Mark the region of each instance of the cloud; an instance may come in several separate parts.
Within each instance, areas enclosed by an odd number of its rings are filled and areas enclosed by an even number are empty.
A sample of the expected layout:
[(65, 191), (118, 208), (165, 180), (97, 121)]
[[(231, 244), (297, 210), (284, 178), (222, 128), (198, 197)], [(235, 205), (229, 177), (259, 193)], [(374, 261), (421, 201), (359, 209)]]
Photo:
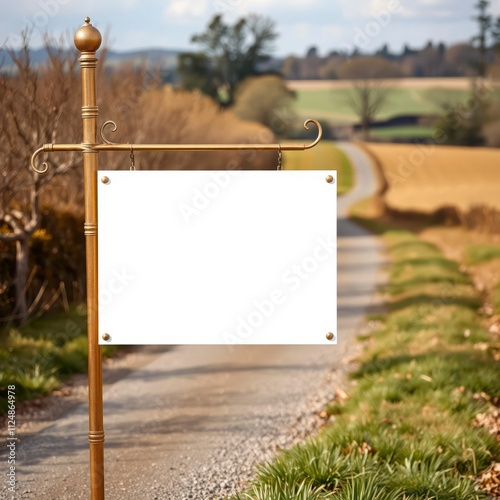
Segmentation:
[(303, 23), (296, 23), (289, 26), (288, 29), (293, 35), (304, 42), (304, 46), (314, 44), (316, 39), (327, 39), (329, 38), (333, 40), (341, 38), (345, 33), (344, 27), (340, 24), (323, 24), (315, 26), (305, 22)]
[[(350, 21), (357, 21), (368, 18), (379, 12), (389, 10), (394, 13), (396, 12), (404, 18), (427, 19), (429, 20), (438, 18), (451, 17), (456, 17), (458, 12), (464, 12), (465, 6), (465, 0), (415, 0), (408, 2), (401, 0), (351, 0), (347, 2), (341, 2), (340, 7), (346, 19)], [(471, 5), (470, 12), (472, 15), (473, 10)], [(500, 0), (496, 0), (500, 3)]]
[(240, 2), (254, 8), (257, 7), (287, 8), (293, 7), (313, 11), (314, 7), (320, 5), (324, 5), (326, 1), (322, 0), (309, 0), (308, 2), (304, 2), (304, 0), (258, 0), (246, 1), (244, 0)]
[(123, 0), (122, 5), (122, 6), (128, 10), (131, 10), (137, 7), (137, 1), (135, 0)]
[(348, 2), (339, 2), (339, 8), (345, 20), (357, 24), (369, 18), (372, 18), (374, 13), (375, 14), (382, 12), (390, 12), (394, 14), (400, 14), (403, 10), (403, 5), (401, 0), (349, 0)]
[(195, 17), (205, 16), (209, 10), (210, 4), (210, 0), (192, 0), (188, 1), (182, 0), (172, 0), (164, 10), (164, 15), (165, 19), (170, 20), (174, 19), (178, 21), (188, 21)]
[[(456, 0), (417, 0), (412, 3), (404, 6), (402, 14), (404, 18), (424, 19), (433, 20), (447, 18), (453, 18), (457, 17), (457, 13), (462, 9), (458, 8)], [(473, 11), (471, 7), (470, 11), (471, 15)]]
[(331, 0), (309, 0), (306, 2), (303, 0), (211, 0), (211, 11), (224, 14), (227, 18), (233, 19), (247, 15), (251, 13), (255, 13), (267, 16), (272, 15), (278, 23), (280, 19), (291, 11), (298, 13), (307, 13), (309, 17), (313, 17), (318, 8), (331, 7)]

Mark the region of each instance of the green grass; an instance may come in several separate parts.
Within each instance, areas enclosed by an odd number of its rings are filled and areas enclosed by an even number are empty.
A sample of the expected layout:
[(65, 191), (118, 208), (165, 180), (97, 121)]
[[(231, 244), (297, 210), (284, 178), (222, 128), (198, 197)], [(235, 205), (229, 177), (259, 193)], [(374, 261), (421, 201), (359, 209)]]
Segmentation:
[[(373, 317), (377, 329), (359, 339), (366, 344), (356, 369), (350, 374), (353, 380), (348, 400), (329, 404), (327, 408), (334, 420), (323, 432), (305, 444), (279, 454), (273, 462), (260, 466), (247, 493), (234, 497), (239, 500), (250, 498), (363, 499), (411, 500), (424, 499), (487, 499), (486, 495), (477, 490), (474, 478), (500, 458), (500, 443), (485, 429), (473, 426), (475, 415), (488, 410), (488, 399), (500, 396), (498, 367), (489, 349), (479, 348), (490, 340), (485, 319), (481, 314), (481, 302), (468, 275), (464, 274), (457, 263), (444, 257), (435, 245), (420, 240), (410, 232), (384, 229), (380, 224), (379, 229), (388, 245), (391, 262), (388, 273), (386, 312)], [(289, 496), (277, 493), (286, 488)]]
[[(396, 116), (408, 114), (415, 115), (438, 115), (442, 113), (441, 104), (446, 103), (450, 104), (464, 102), (469, 94), (467, 90), (445, 89), (415, 89), (389, 88), (387, 101), (376, 118), (383, 120)], [(296, 111), (302, 118), (310, 118), (313, 114), (315, 118), (339, 122), (354, 123), (360, 121), (349, 105), (349, 97), (352, 91), (348, 88), (337, 88), (335, 89), (301, 89), (296, 91), (296, 99), (294, 105)]]
[(498, 282), (494, 287), (492, 291), (492, 298), (493, 306), (495, 311), (500, 311), (500, 282)]
[(414, 138), (432, 138), (434, 131), (433, 127), (417, 126), (401, 126), (397, 127), (372, 128), (370, 131), (370, 135), (374, 137), (380, 138), (395, 139), (399, 138), (403, 139)]
[(493, 245), (487, 244), (470, 244), (466, 249), (465, 254), (465, 258), (467, 263), (473, 265), (478, 264), (492, 260), (500, 258), (500, 246)]
[[(87, 366), (87, 351), (86, 315), (84, 306), (73, 306), (69, 313), (52, 313), (31, 322), (21, 329), (12, 328), (3, 332), (0, 341), (0, 414), (6, 412), (7, 385), (16, 385), (16, 400), (20, 401), (48, 394), (58, 387), (60, 383), (76, 373), (86, 372)], [(103, 346), (103, 356), (110, 356), (117, 348), (110, 346)]]
[(336, 147), (332, 141), (321, 141), (317, 146), (312, 149), (298, 152), (286, 151), (283, 154), (283, 168), (286, 170), (337, 170), (337, 191), (340, 196), (352, 189), (354, 181), (353, 174), (353, 170), (349, 159), (343, 150)]

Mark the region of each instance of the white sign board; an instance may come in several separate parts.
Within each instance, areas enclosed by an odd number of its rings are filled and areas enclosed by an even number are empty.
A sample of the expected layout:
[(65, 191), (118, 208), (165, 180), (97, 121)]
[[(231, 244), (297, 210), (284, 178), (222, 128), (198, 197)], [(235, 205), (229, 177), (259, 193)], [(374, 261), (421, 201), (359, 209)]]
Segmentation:
[[(106, 344), (335, 344), (337, 339), (336, 320), (336, 171), (99, 171), (98, 176), (98, 218), (99, 342)], [(333, 176), (333, 182), (327, 182), (326, 176)]]

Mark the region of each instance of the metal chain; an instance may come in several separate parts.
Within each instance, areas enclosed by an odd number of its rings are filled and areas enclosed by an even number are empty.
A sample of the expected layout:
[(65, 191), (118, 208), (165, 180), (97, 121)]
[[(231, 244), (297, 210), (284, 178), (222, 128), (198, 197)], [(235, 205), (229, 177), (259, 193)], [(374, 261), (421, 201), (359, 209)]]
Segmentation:
[(278, 157), (278, 161), (277, 170), (282, 170), (282, 151), (280, 146), (279, 148)]
[(131, 144), (130, 149), (130, 159), (131, 161), (130, 170), (133, 171), (135, 170), (135, 158), (133, 148)]

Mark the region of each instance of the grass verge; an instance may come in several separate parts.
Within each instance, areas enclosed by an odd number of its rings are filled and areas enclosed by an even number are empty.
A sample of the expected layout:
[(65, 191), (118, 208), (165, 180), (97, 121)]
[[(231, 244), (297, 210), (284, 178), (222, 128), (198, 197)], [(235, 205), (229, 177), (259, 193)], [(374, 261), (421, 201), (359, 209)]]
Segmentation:
[(285, 170), (337, 170), (337, 191), (338, 195), (342, 195), (352, 189), (354, 181), (353, 174), (353, 170), (349, 159), (343, 150), (336, 147), (332, 141), (322, 141), (314, 148), (309, 150), (297, 152), (289, 151), (283, 152), (283, 162)]
[(378, 500), (455, 499), (489, 499), (478, 480), (483, 472), (500, 459), (500, 444), (492, 432), (478, 423), (500, 400), (500, 382), (480, 297), (470, 278), (455, 261), (445, 258), (436, 246), (405, 230), (392, 230), (384, 223), (367, 221), (386, 241), (391, 260), (385, 292), (386, 312), (370, 318), (371, 331), (360, 339), (366, 345), (363, 354), (351, 376), (353, 380), (348, 400), (334, 401), (327, 407), (333, 421), (316, 437), (305, 444), (279, 454), (274, 462), (259, 467), (256, 478), (247, 492), (236, 496), (234, 500), (255, 499), (374, 499)]
[[(20, 401), (48, 394), (58, 387), (60, 383), (76, 373), (86, 372), (88, 354), (86, 324), (86, 312), (84, 306), (73, 306), (68, 313), (52, 313), (31, 322), (21, 329), (12, 328), (3, 332), (0, 343), (0, 414), (6, 413), (7, 385), (16, 385), (16, 400)], [(117, 349), (113, 346), (103, 346), (103, 356), (109, 356)]]
[(465, 257), (467, 263), (472, 265), (477, 264), (495, 259), (500, 257), (500, 246), (496, 245), (486, 244), (483, 243), (479, 244), (473, 244), (469, 245), (466, 249), (466, 253)]

